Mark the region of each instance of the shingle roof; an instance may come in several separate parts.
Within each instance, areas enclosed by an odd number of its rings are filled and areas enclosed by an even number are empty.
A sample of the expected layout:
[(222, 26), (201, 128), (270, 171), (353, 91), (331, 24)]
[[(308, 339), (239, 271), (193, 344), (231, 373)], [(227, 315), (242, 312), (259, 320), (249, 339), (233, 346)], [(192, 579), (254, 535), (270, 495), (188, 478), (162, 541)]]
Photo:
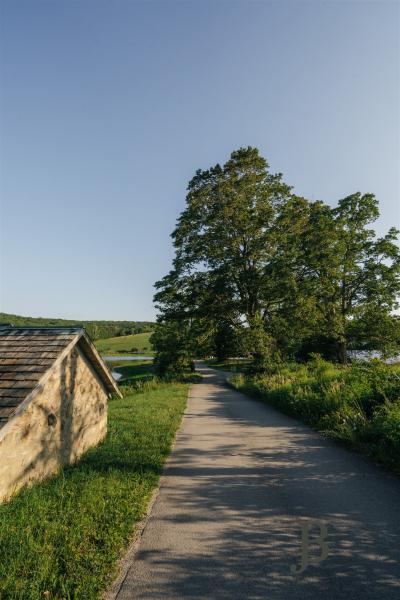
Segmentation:
[(109, 393), (116, 393), (120, 395), (118, 388), (110, 372), (98, 354), (83, 328), (60, 327), (44, 328), (23, 328), (7, 326), (0, 326), (0, 427), (5, 424), (25, 398), (37, 387), (41, 379), (61, 354), (69, 345), (74, 346), (77, 342), (87, 357)]

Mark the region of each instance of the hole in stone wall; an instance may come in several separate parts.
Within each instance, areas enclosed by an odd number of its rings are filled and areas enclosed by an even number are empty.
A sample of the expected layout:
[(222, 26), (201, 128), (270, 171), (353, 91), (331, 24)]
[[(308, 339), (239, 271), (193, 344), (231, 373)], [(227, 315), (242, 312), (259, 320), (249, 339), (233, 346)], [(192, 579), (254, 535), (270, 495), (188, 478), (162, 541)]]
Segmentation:
[(54, 427), (55, 426), (57, 422), (57, 418), (55, 414), (54, 413), (50, 413), (48, 416), (47, 421), (48, 419), (48, 424), (50, 427)]

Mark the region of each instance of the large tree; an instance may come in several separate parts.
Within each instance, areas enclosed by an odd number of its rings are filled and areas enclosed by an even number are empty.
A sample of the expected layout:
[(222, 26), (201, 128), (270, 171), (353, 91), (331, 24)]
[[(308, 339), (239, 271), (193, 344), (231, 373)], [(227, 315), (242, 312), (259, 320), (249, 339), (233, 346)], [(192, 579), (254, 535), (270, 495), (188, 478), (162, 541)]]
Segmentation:
[[(319, 334), (332, 341), (336, 351), (336, 358), (341, 362), (346, 362), (348, 345), (357, 329), (355, 325), (359, 322), (367, 322), (374, 315), (376, 323), (380, 322), (383, 330), (387, 333), (391, 313), (397, 306), (397, 297), (399, 290), (400, 260), (399, 248), (396, 243), (398, 231), (392, 227), (384, 237), (377, 238), (373, 229), (369, 227), (379, 216), (378, 203), (374, 195), (355, 193), (339, 201), (338, 206), (333, 209), (317, 204), (313, 205), (308, 229), (304, 232), (303, 262), (306, 275), (305, 282), (305, 296), (309, 295), (314, 299), (316, 310), (316, 327), (320, 328), (314, 335)], [(375, 349), (383, 349), (387, 341), (387, 335), (383, 335), (379, 342), (379, 336), (375, 336)]]
[[(275, 253), (274, 225), (281, 205), (290, 198), (291, 188), (283, 182), (281, 174), (271, 174), (265, 159), (260, 156), (257, 149), (249, 147), (233, 152), (229, 161), (222, 167), (218, 165), (206, 171), (198, 171), (188, 186), (187, 206), (179, 218), (177, 227), (172, 236), (176, 250), (174, 267), (180, 278), (200, 269), (208, 272), (212, 281), (222, 278), (230, 293), (227, 299), (229, 317), (232, 322), (258, 331), (258, 337), (264, 330), (264, 321), (267, 316), (266, 305), (268, 301), (265, 273)], [(221, 312), (221, 299), (218, 294), (209, 300), (208, 309), (211, 314)]]
[(374, 195), (357, 193), (345, 198), (333, 209), (321, 201), (311, 202), (295, 195), (280, 174), (270, 174), (268, 164), (255, 147), (236, 150), (224, 166), (217, 165), (205, 171), (199, 170), (189, 184), (185, 210), (181, 214), (172, 237), (176, 252), (172, 271), (158, 283), (155, 298), (159, 311), (157, 334), (154, 338), (166, 358), (165, 346), (176, 346), (190, 353), (215, 353), (221, 358), (239, 352), (252, 355), (260, 365), (276, 351), (286, 355), (299, 355), (307, 349), (324, 352), (332, 349), (339, 361), (346, 362), (348, 343), (357, 339), (359, 344), (367, 322), (373, 317), (382, 324), (380, 338), (379, 327), (374, 327), (376, 348), (388, 348), (398, 336), (398, 326), (391, 318), (399, 288), (400, 261), (396, 229), (391, 229), (386, 236), (377, 239), (370, 225), (378, 216), (378, 205)]

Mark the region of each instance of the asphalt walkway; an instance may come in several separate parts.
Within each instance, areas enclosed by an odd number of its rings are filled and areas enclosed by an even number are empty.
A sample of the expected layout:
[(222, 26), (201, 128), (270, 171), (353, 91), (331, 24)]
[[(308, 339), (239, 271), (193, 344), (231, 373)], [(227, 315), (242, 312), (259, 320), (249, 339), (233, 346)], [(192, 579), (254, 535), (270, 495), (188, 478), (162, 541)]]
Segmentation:
[(400, 479), (373, 465), (367, 460), (343, 449), (308, 428), (264, 405), (226, 387), (221, 373), (203, 367), (204, 382), (192, 387), (185, 416), (161, 483), (160, 491), (140, 541), (138, 550), (118, 595), (118, 600), (200, 600), (311, 599), (315, 600), (400, 599)]

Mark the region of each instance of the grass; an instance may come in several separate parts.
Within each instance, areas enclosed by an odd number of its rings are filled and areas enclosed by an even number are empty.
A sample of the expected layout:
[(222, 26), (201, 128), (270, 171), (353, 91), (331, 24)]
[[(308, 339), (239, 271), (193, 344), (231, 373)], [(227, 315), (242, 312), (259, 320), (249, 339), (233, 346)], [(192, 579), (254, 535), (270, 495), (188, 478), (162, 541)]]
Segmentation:
[(149, 357), (154, 353), (149, 339), (152, 334), (149, 332), (145, 333), (101, 339), (95, 341), (95, 345), (98, 351), (102, 354), (114, 355), (123, 354), (133, 354), (131, 353), (144, 354)]
[(348, 446), (371, 456), (400, 474), (400, 369), (396, 366), (389, 366), (379, 362), (341, 367), (317, 358), (307, 364), (285, 363), (271, 366), (269, 370), (261, 374), (241, 373), (230, 377), (229, 382), (235, 388), (249, 395), (260, 399), (285, 413), (300, 419), (328, 436), (344, 443)]
[(101, 444), (87, 453), (76, 465), (64, 468), (60, 474), (29, 489), (23, 491), (7, 504), (0, 506), (0, 598), (14, 600), (38, 600), (44, 598), (54, 600), (82, 598), (89, 600), (98, 598), (109, 582), (118, 559), (132, 535), (135, 523), (143, 516), (150, 496), (157, 483), (180, 421), (186, 402), (188, 387), (185, 383), (163, 383), (147, 382), (140, 392), (109, 402), (109, 434)]

